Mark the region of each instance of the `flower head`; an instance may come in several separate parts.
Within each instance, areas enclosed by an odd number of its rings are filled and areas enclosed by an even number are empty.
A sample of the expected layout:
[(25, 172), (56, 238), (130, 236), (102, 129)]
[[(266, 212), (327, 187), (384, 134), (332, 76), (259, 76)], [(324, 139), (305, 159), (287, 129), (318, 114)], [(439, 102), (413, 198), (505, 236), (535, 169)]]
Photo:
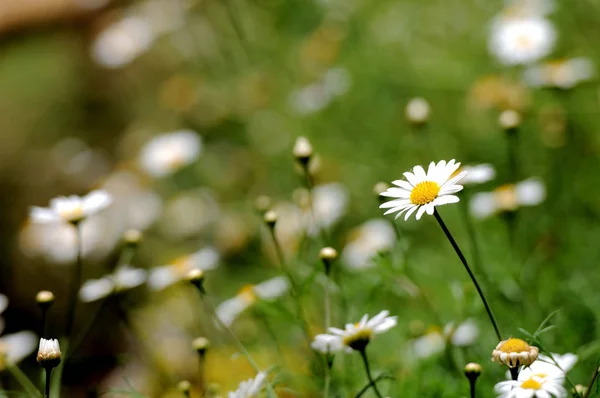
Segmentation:
[(259, 372), (256, 377), (240, 383), (237, 390), (233, 392), (228, 392), (228, 398), (249, 398), (256, 397), (261, 390), (264, 386), (267, 374), (264, 372)]
[(526, 379), (534, 376), (541, 377), (551, 377), (555, 379), (564, 379), (567, 371), (571, 370), (578, 360), (577, 356), (571, 353), (567, 353), (563, 355), (553, 354), (551, 358), (543, 354), (539, 355), (537, 360), (528, 367), (522, 369), (519, 375)]
[(477, 165), (466, 165), (460, 168), (459, 171), (466, 171), (469, 173), (461, 180), (461, 184), (466, 185), (471, 185), (482, 184), (488, 182), (492, 180), (496, 177), (496, 172), (494, 167), (490, 164), (479, 164)]
[(149, 287), (154, 290), (161, 290), (173, 284), (186, 278), (189, 272), (193, 269), (198, 269), (205, 271), (212, 270), (218, 266), (220, 255), (214, 247), (207, 247), (189, 255), (177, 258), (166, 265), (159, 266), (151, 270), (148, 279)]
[(325, 354), (331, 354), (340, 351), (344, 348), (342, 341), (338, 336), (327, 334), (317, 334), (311, 344), (311, 348), (320, 353)]
[(375, 266), (373, 259), (376, 255), (390, 250), (394, 245), (396, 241), (396, 234), (392, 226), (387, 220), (383, 219), (372, 219), (353, 229), (350, 234), (350, 239), (342, 251), (342, 264), (348, 268), (354, 270), (359, 270), (371, 268)]
[(515, 184), (509, 184), (503, 185), (490, 192), (480, 192), (474, 195), (469, 204), (470, 212), (476, 217), (481, 218), (485, 218), (497, 213), (517, 210), (520, 206), (533, 206), (541, 203), (546, 198), (546, 189), (544, 183), (540, 180), (536, 178), (532, 178)]
[(430, 114), (430, 106), (426, 99), (419, 97), (417, 97), (410, 100), (407, 105), (405, 111), (405, 115), (408, 121), (416, 125), (420, 125), (424, 124), (428, 121)]
[(80, 299), (84, 302), (92, 302), (101, 299), (110, 295), (132, 289), (144, 283), (147, 278), (147, 270), (134, 268), (128, 265), (124, 265), (117, 268), (114, 273), (103, 277), (99, 279), (89, 280), (82, 284), (79, 293)]
[(89, 216), (109, 206), (112, 202), (112, 196), (105, 191), (101, 190), (95, 190), (83, 197), (72, 195), (68, 197), (63, 196), (52, 199), (48, 208), (36, 207), (31, 207), (30, 212), (30, 218), (33, 222), (40, 223), (50, 223), (61, 222), (77, 223)]
[(443, 160), (437, 163), (431, 162), (426, 173), (422, 166), (415, 166), (412, 172), (405, 172), (404, 176), (408, 181), (398, 180), (391, 182), (398, 187), (389, 188), (380, 195), (396, 199), (384, 203), (379, 207), (389, 209), (383, 214), (397, 213), (396, 218), (406, 212), (405, 221), (416, 211), (416, 219), (419, 220), (424, 213), (432, 215), (436, 206), (458, 202), (459, 198), (453, 194), (460, 191), (464, 188), (456, 183), (466, 176), (467, 172), (463, 171), (454, 176), (453, 175), (461, 166), (453, 159), (448, 162)]
[(511, 368), (530, 365), (538, 358), (539, 350), (537, 347), (531, 346), (523, 340), (516, 338), (509, 338), (509, 339), (501, 341), (493, 351), (492, 356), (492, 360), (497, 363), (504, 364)]
[(495, 385), (495, 391), (498, 395), (498, 398), (532, 398), (536, 397), (541, 398), (548, 398), (552, 397), (563, 398), (567, 398), (567, 393), (562, 385), (562, 381), (556, 379), (544, 377), (533, 376), (525, 379), (520, 377), (516, 380), (503, 381)]
[(337, 337), (340, 343), (345, 346), (347, 351), (358, 350), (363, 350), (370, 341), (377, 335), (385, 332), (397, 325), (397, 316), (388, 317), (389, 311), (384, 310), (369, 320), (368, 314), (364, 315), (359, 322), (352, 324), (346, 324), (345, 329), (330, 327), (328, 330), (331, 336)]
[(39, 347), (37, 355), (37, 361), (41, 366), (53, 368), (57, 366), (60, 362), (62, 356), (59, 343), (57, 339), (47, 339), (41, 338), (39, 343)]
[(139, 161), (142, 169), (150, 175), (154, 177), (163, 177), (169, 175), (186, 166), (193, 163), (200, 155), (202, 148), (202, 141), (200, 137), (196, 132), (189, 130), (181, 130), (173, 132), (162, 134), (153, 138), (142, 148)]
[(18, 363), (34, 351), (37, 345), (37, 337), (32, 331), (21, 331), (13, 334), (7, 334), (0, 337), (0, 372), (5, 369), (7, 365)]
[(495, 19), (491, 27), (491, 35), (489, 43), (489, 49), (492, 54), (496, 56), (501, 63), (507, 65), (530, 64), (544, 57), (550, 53), (556, 39), (556, 33), (553, 26), (547, 19), (537, 16), (510, 17), (502, 16)]
[(533, 87), (554, 87), (562, 89), (569, 89), (574, 87), (580, 83), (591, 79), (594, 75), (594, 67), (592, 62), (586, 58), (573, 58), (571, 59), (565, 59), (548, 62), (543, 64), (529, 67), (524, 73), (524, 79), (527, 84)]

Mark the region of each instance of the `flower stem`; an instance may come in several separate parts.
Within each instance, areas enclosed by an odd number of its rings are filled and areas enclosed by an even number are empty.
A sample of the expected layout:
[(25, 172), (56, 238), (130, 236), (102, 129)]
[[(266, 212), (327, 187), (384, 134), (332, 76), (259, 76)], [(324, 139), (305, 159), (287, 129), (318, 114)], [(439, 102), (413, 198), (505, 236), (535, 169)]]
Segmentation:
[(465, 268), (475, 286), (478, 293), (483, 303), (490, 320), (493, 326), (495, 332), (499, 341), (503, 340), (495, 319), (481, 288), (479, 285), (475, 276), (471, 270), (466, 259), (460, 249), (438, 212), (436, 208), (434, 211), (434, 215), (440, 226), (444, 232)]
[(372, 377), (368, 360), (366, 352), (366, 348), (363, 348), (363, 349), (359, 351), (363, 360), (364, 365), (365, 367), (365, 371), (367, 375), (370, 387), (371, 386), (372, 387), (378, 398), (383, 398), (382, 394), (381, 394), (377, 388), (376, 384)]
[(17, 366), (13, 364), (9, 364), (6, 368), (17, 381), (25, 390), (29, 396), (34, 397), (39, 397), (41, 394), (33, 383)]
[(326, 361), (325, 371), (324, 390), (324, 398), (328, 398), (329, 396), (330, 385), (331, 373), (331, 368), (333, 364), (332, 356), (328, 353), (325, 361)]
[(51, 396), (50, 395), (51, 376), (53, 368), (49, 367), (46, 367), (45, 370), (45, 374), (46, 378), (45, 383), (45, 398), (49, 398)]
[(469, 380), (470, 384), (470, 398), (476, 398), (476, 387), (475, 389), (476, 383), (476, 379), (474, 378)]
[(597, 364), (596, 368), (589, 385), (586, 391), (585, 390), (584, 398), (588, 398), (592, 390), (592, 388), (598, 377), (600, 372), (600, 366)]
[(70, 287), (68, 299), (68, 308), (65, 328), (67, 337), (71, 336), (74, 324), (75, 315), (77, 303), (77, 297), (81, 282), (82, 274), (82, 235), (80, 223), (72, 223), (76, 231), (76, 241), (77, 249), (76, 262), (71, 281), (70, 282)]
[(519, 370), (519, 366), (515, 366), (517, 367), (510, 367), (509, 369), (511, 376), (512, 380), (516, 381), (517, 379), (518, 381)]

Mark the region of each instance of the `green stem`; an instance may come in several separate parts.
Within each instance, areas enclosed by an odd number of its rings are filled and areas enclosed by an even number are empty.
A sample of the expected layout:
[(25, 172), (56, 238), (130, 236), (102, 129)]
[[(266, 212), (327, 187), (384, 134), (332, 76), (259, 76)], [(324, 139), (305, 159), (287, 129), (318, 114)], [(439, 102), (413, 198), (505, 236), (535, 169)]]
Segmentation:
[(476, 383), (476, 379), (474, 378), (472, 378), (469, 380), (470, 384), (470, 398), (476, 398), (476, 388), (475, 390)]
[(371, 386), (376, 394), (378, 398), (383, 398), (382, 394), (381, 394), (377, 388), (376, 384), (372, 377), (368, 360), (366, 352), (366, 347), (362, 349), (361, 348), (360, 353), (365, 367), (365, 371), (367, 375), (369, 383), (369, 386)]
[(17, 381), (25, 390), (27, 394), (33, 397), (40, 397), (41, 395), (40, 391), (36, 387), (33, 383), (17, 366), (13, 364), (8, 364), (7, 369), (11, 374)]
[(518, 381), (519, 370), (519, 366), (515, 366), (517, 367), (513, 367), (509, 368), (509, 369), (511, 376), (512, 380), (516, 381), (517, 379)]
[(584, 398), (588, 398), (592, 390), (592, 388), (598, 377), (600, 370), (600, 368), (597, 363), (597, 365), (595, 371), (588, 387), (585, 393)]
[(45, 369), (45, 373), (46, 377), (45, 384), (45, 398), (49, 398), (51, 396), (50, 395), (51, 376), (53, 368), (49, 367), (48, 367), (46, 368)]
[(77, 255), (75, 267), (70, 285), (68, 300), (68, 308), (65, 328), (67, 337), (70, 337), (73, 329), (78, 298), (78, 293), (81, 283), (83, 266), (82, 265), (82, 235), (80, 223), (73, 223), (74, 228), (75, 227), (77, 239), (76, 238), (77, 251)]
[(503, 340), (495, 319), (482, 290), (478, 283), (476, 278), (469, 266), (467, 261), (453, 237), (436, 209), (434, 211), (434, 215), (439, 224), (458, 256), (464, 266), (472, 281), (483, 303), (490, 320), (492, 324), (497, 337), (499, 341)]

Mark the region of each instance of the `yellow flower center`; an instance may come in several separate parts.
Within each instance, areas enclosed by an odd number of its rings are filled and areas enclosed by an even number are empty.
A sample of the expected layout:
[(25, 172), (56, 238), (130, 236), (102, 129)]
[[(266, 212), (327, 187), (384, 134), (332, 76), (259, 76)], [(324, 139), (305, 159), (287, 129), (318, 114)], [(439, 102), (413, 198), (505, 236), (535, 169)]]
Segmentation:
[(249, 304), (253, 304), (257, 299), (256, 293), (255, 293), (254, 289), (254, 285), (249, 284), (244, 286), (239, 290), (238, 295), (243, 301)]
[(418, 205), (424, 205), (433, 201), (437, 196), (440, 190), (440, 186), (436, 182), (428, 181), (423, 181), (425, 182), (418, 183), (413, 189), (410, 195), (410, 200), (413, 204)]
[(64, 209), (60, 211), (59, 210), (59, 215), (65, 220), (68, 222), (77, 222), (81, 221), (84, 217), (84, 211), (83, 207), (80, 203), (79, 205), (72, 207), (74, 208)]
[(518, 202), (516, 194), (515, 185), (511, 184), (508, 184), (497, 187), (494, 191), (494, 197), (497, 203), (499, 208), (503, 210), (516, 210), (518, 207)]
[(522, 49), (527, 49), (531, 48), (533, 44), (532, 40), (528, 36), (523, 34), (518, 37), (517, 36), (516, 42), (517, 46)]
[[(361, 329), (350, 335), (344, 337), (343, 340), (344, 345), (354, 348), (358, 346), (363, 346), (371, 340), (373, 333), (372, 329), (367, 328)], [(357, 326), (357, 324), (354, 325)]]
[(520, 387), (524, 389), (528, 389), (539, 390), (542, 388), (542, 383), (541, 383), (537, 381), (532, 378), (530, 378), (522, 383)]
[(189, 260), (189, 256), (184, 256), (174, 259), (171, 263), (171, 264), (177, 273), (178, 274), (182, 276), (186, 275), (188, 271), (192, 268), (191, 265), (192, 265), (190, 261)]
[(518, 352), (516, 353), (523, 352), (529, 352), (530, 348), (529, 344), (522, 340), (517, 338), (509, 338), (498, 350), (507, 353)]

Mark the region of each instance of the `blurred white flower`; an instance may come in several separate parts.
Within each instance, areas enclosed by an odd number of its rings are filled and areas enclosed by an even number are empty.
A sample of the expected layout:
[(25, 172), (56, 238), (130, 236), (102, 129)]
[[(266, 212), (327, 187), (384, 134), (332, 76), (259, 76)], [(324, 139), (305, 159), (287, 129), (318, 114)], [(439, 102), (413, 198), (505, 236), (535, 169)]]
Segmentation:
[(206, 247), (192, 254), (178, 258), (172, 261), (168, 265), (159, 266), (151, 270), (148, 279), (148, 284), (152, 290), (161, 290), (175, 283), (184, 279), (189, 272), (194, 269), (199, 269), (205, 271), (211, 270), (217, 267), (220, 259), (220, 254), (214, 247)]
[(384, 219), (371, 219), (356, 228), (350, 233), (351, 239), (344, 248), (341, 256), (342, 264), (347, 267), (354, 270), (359, 270), (371, 268), (376, 264), (371, 260), (378, 254), (392, 249), (395, 243), (396, 239), (395, 231), (388, 221)]
[(351, 78), (347, 70), (341, 67), (329, 69), (320, 80), (292, 92), (289, 98), (290, 107), (296, 114), (304, 116), (317, 112), (327, 107), (334, 99), (347, 93), (351, 86)]
[[(317, 224), (310, 222), (308, 233), (313, 236), (317, 234), (319, 229), (330, 229), (346, 213), (349, 197), (347, 190), (341, 183), (330, 183), (315, 186), (312, 191), (312, 201), (314, 216)], [(312, 221), (312, 217), (309, 213), (309, 220)]]
[(458, 202), (459, 198), (454, 194), (462, 190), (464, 186), (456, 184), (468, 173), (463, 171), (455, 175), (461, 164), (453, 159), (448, 162), (443, 160), (436, 163), (430, 162), (427, 172), (420, 165), (413, 167), (412, 172), (404, 172), (405, 180), (396, 180), (391, 183), (398, 187), (389, 188), (379, 195), (394, 198), (380, 205), (380, 208), (387, 209), (383, 215), (396, 213), (396, 219), (406, 212), (404, 219), (407, 220), (416, 210), (416, 220), (420, 219), (424, 213), (433, 215), (435, 207)]
[(458, 347), (466, 347), (474, 344), (479, 336), (479, 329), (474, 320), (468, 319), (456, 326), (453, 322), (447, 324), (443, 330), (438, 327), (432, 327), (423, 335), (413, 340), (411, 344), (415, 357), (422, 359), (427, 358), (443, 351), (448, 344)]
[(415, 124), (422, 124), (426, 122), (429, 118), (431, 110), (430, 106), (427, 100), (421, 97), (417, 97), (411, 99), (408, 103), (405, 110), (405, 115), (408, 121)]
[(469, 173), (461, 180), (461, 184), (466, 185), (473, 185), (485, 183), (490, 181), (494, 179), (496, 175), (495, 168), (490, 164), (480, 164), (476, 165), (465, 165), (458, 170), (463, 170)]
[(489, 51), (502, 63), (507, 65), (530, 64), (548, 55), (551, 51), (554, 45), (556, 38), (556, 32), (551, 22), (541, 17), (534, 16), (526, 17), (499, 16), (494, 19), (491, 26), (491, 34), (489, 42)]
[(148, 50), (155, 39), (155, 35), (149, 23), (145, 19), (138, 16), (128, 16), (114, 23), (101, 32), (95, 39), (91, 49), (92, 58), (99, 64), (107, 68), (119, 68), (130, 63), (136, 58)]
[(0, 314), (2, 314), (4, 312), (8, 305), (8, 299), (5, 295), (1, 294), (0, 295)]
[(332, 354), (336, 352), (340, 351), (344, 348), (342, 340), (337, 336), (326, 334), (320, 334), (316, 336), (311, 344), (311, 348), (320, 353), (325, 354)]
[(193, 190), (182, 192), (169, 200), (162, 216), (158, 224), (162, 233), (172, 239), (185, 239), (199, 233), (219, 219), (221, 210), (213, 192), (205, 187)]
[(594, 66), (591, 60), (581, 57), (579, 58), (566, 59), (548, 62), (540, 65), (531, 66), (526, 69), (524, 73), (524, 80), (529, 86), (536, 87), (554, 87), (564, 89), (569, 89), (574, 87), (580, 83), (590, 80), (594, 75)]
[(272, 301), (277, 299), (286, 294), (290, 287), (289, 282), (285, 277), (278, 276), (267, 280), (256, 285), (247, 285), (242, 288), (235, 297), (226, 300), (219, 304), (216, 309), (217, 316), (225, 325), (230, 326), (240, 314), (253, 305), (259, 300)]
[(134, 268), (128, 265), (124, 265), (118, 267), (114, 272), (99, 279), (89, 280), (84, 283), (81, 287), (79, 293), (80, 300), (84, 302), (93, 302), (113, 294), (132, 289), (144, 283), (147, 278), (147, 274), (146, 270)]
[(36, 334), (30, 331), (21, 331), (16, 333), (0, 336), (0, 371), (4, 370), (7, 366), (16, 364), (35, 351), (38, 345), (38, 340)]
[(151, 139), (141, 150), (139, 163), (141, 168), (147, 173), (154, 177), (163, 177), (171, 174), (182, 168), (195, 162), (200, 155), (202, 150), (202, 142), (201, 138), (196, 132), (189, 130), (181, 130), (173, 132), (161, 134)]
[[(389, 316), (389, 311), (385, 310), (370, 319), (366, 313), (359, 322), (346, 324), (344, 329), (329, 327), (327, 336), (338, 337), (339, 343), (334, 343), (345, 346), (345, 351), (350, 352), (353, 350), (364, 350), (367, 344), (377, 335), (388, 331), (397, 325), (397, 316)], [(323, 339), (326, 337), (321, 337), (318, 339)]]
[(536, 178), (532, 178), (515, 184), (509, 184), (501, 186), (490, 192), (481, 192), (474, 195), (469, 204), (472, 215), (478, 218), (485, 218), (499, 212), (514, 211), (522, 206), (534, 206), (540, 204), (546, 198), (546, 189), (544, 183), (540, 180)]
[(263, 388), (265, 384), (267, 374), (264, 372), (259, 372), (256, 377), (240, 383), (237, 390), (233, 392), (228, 392), (228, 398), (250, 398), (257, 397), (260, 392)]
[(105, 191), (101, 190), (95, 190), (82, 197), (74, 195), (67, 197), (63, 196), (51, 199), (49, 208), (35, 207), (31, 207), (30, 212), (30, 220), (35, 223), (54, 223), (63, 222), (76, 223), (95, 213), (99, 212), (109, 206), (112, 202), (112, 196)]

